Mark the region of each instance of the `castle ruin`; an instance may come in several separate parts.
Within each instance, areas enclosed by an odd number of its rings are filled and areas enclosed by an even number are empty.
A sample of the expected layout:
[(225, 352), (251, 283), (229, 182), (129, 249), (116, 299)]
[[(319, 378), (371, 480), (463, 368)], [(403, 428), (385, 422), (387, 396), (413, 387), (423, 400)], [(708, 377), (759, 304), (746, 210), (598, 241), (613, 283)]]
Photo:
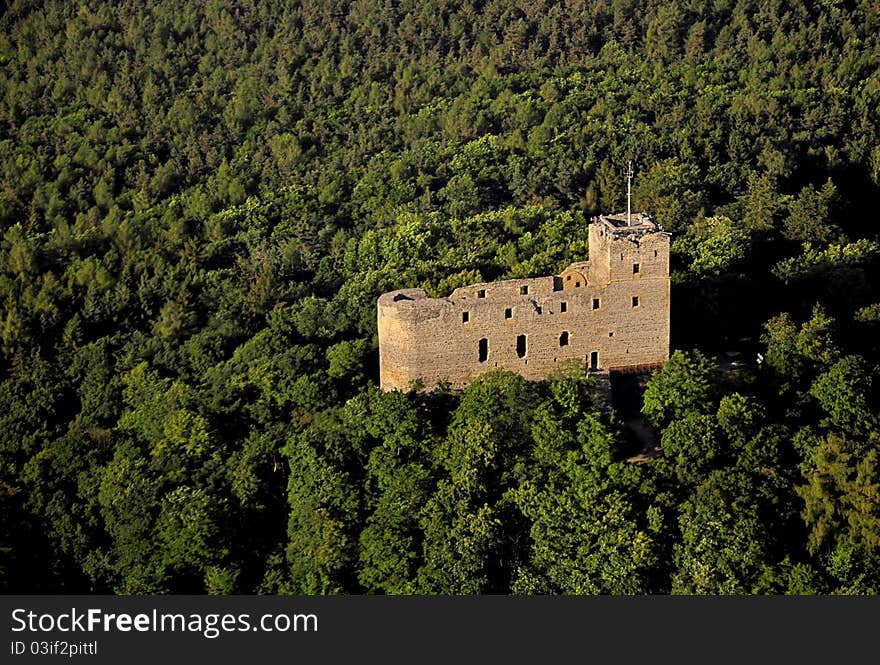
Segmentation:
[(589, 227), (589, 260), (570, 264), (560, 275), (476, 284), (455, 289), (448, 298), (428, 298), (423, 289), (402, 289), (383, 294), (378, 300), (378, 324), (381, 388), (407, 390), (416, 379), (429, 389), (446, 380), (452, 388), (461, 388), (486, 371), (497, 368), (513, 371), (530, 380), (544, 380), (561, 362), (576, 358), (592, 371), (642, 371), (658, 367), (668, 358), (670, 329), (669, 235), (648, 215), (623, 213), (594, 218)]

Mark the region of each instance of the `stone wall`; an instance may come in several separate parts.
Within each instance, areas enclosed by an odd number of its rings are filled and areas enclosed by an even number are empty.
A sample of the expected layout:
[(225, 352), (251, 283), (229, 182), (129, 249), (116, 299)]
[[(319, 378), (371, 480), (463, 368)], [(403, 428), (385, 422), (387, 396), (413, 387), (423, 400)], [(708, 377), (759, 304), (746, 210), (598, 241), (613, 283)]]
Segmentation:
[(429, 299), (421, 289), (406, 289), (383, 294), (378, 301), (378, 322), (380, 361), (380, 382), (382, 389), (406, 389), (417, 378), (429, 389), (446, 380), (452, 387), (461, 388), (487, 370), (503, 367), (532, 380), (544, 379), (565, 360), (576, 359), (599, 371), (659, 365), (668, 358), (670, 286), (668, 272), (669, 236), (653, 226), (639, 232), (616, 228), (604, 217), (590, 226), (590, 261), (573, 264), (557, 276), (477, 284), (457, 289), (447, 298)]

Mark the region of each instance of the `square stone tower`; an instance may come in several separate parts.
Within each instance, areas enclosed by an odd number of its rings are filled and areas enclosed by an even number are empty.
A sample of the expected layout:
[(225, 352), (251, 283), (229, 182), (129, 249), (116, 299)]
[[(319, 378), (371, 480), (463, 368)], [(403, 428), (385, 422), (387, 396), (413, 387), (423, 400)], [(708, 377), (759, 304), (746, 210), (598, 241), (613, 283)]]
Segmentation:
[(589, 227), (589, 282), (596, 284), (607, 284), (611, 282), (669, 278), (669, 234), (663, 232), (649, 215), (642, 213), (632, 214), (628, 224), (626, 213), (595, 217)]

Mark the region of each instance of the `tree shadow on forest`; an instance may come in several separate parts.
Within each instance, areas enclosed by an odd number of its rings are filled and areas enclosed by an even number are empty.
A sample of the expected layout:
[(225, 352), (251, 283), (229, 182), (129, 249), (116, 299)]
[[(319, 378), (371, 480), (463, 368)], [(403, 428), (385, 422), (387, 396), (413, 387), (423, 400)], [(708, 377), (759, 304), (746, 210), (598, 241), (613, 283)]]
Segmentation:
[(623, 438), (620, 453), (628, 462), (640, 462), (660, 455), (660, 433), (648, 424), (641, 412), (644, 392), (651, 373), (634, 373), (612, 372), (610, 377), (613, 407), (616, 415), (622, 425)]

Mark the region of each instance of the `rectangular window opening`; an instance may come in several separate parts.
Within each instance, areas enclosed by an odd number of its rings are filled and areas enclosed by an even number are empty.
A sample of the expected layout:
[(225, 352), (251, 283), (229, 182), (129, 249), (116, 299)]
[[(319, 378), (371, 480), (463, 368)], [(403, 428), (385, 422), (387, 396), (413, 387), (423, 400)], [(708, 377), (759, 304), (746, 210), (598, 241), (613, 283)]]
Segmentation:
[(462, 311), (462, 323), (468, 323), (469, 321), (469, 313), (468, 311), (464, 311), (463, 313)]
[(520, 294), (523, 295), (528, 295), (529, 291), (529, 289), (528, 285), (522, 285), (520, 288)]
[(480, 289), (479, 291), (478, 289), (477, 296), (479, 298), (485, 298), (486, 296), (486, 292), (484, 289)]
[(504, 314), (504, 319), (508, 319), (512, 318), (512, 308), (506, 308)]
[(518, 335), (516, 341), (516, 352), (518, 357), (521, 358), (525, 357), (527, 350), (527, 335)]
[(600, 308), (600, 299), (595, 297), (592, 301), (592, 307), (595, 311), (596, 310)]
[(640, 270), (640, 264), (638, 263), (634, 263), (633, 266), (633, 274), (639, 274)]
[(486, 362), (488, 358), (488, 338), (483, 338), (479, 340), (478, 347), (478, 352), (479, 362), (482, 363)]
[(568, 346), (569, 342), (569, 334), (567, 331), (563, 331), (560, 336), (559, 341), (559, 346), (562, 347)]
[(567, 312), (567, 302), (563, 301), (560, 304), (560, 312), (563, 313)]
[(639, 306), (639, 296), (633, 296), (632, 299), (632, 307), (634, 308)]
[(590, 370), (595, 372), (598, 368), (598, 352), (594, 351), (590, 355)]

